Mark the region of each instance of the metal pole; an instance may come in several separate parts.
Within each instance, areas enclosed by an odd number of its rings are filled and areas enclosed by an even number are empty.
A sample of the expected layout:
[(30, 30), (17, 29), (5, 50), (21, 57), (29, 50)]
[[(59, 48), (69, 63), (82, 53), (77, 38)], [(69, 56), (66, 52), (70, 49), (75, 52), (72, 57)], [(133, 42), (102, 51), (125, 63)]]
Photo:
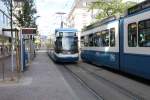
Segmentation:
[[(14, 71), (13, 55), (14, 44), (13, 37), (13, 29), (12, 31), (13, 27), (13, 17), (12, 19), (13, 15), (12, 6), (13, 8), (12, 0), (10, 0), (10, 12), (11, 24), (10, 22), (11, 26), (10, 24), (11, 28), (11, 38), (12, 40), (11, 49), (12, 47), (11, 52), (11, 61), (12, 65), (11, 63), (12, 67), (11, 65), (12, 69), (12, 75)], [(12, 78), (13, 80), (13, 75)]]
[(5, 60), (4, 62), (5, 58), (4, 55), (5, 57), (4, 52), (4, 31), (2, 31), (2, 39), (3, 37), (2, 42), (2, 57), (3, 55), (2, 62), (2, 68), (3, 78), (3, 82), (5, 78), (5, 63), (4, 65)]
[(30, 56), (31, 54), (30, 59), (30, 65), (31, 63), (32, 58), (33, 59), (32, 46), (32, 35), (30, 35)]
[(5, 79), (5, 67), (4, 62), (4, 58), (1, 59), (3, 59), (2, 64), (2, 68), (3, 78), (3, 82)]
[(16, 48), (16, 63), (17, 73), (21, 72), (20, 71), (19, 64), (19, 42), (18, 44), (19, 41), (18, 32), (19, 31), (15, 32), (15, 36), (16, 40), (15, 38)]
[(63, 15), (67, 13), (61, 12), (57, 12), (56, 14), (60, 15), (61, 19), (60, 27), (63, 28)]
[(20, 36), (21, 38), (20, 37), (21, 43), (21, 71), (25, 70), (24, 69), (23, 66), (24, 68), (23, 63), (23, 59), (24, 61), (23, 54), (23, 40), (22, 29), (21, 30)]
[(28, 56), (29, 65), (31, 61), (31, 44), (30, 35), (28, 35), (29, 43), (28, 47), (29, 45), (28, 49), (29, 47), (28, 52), (29, 55)]

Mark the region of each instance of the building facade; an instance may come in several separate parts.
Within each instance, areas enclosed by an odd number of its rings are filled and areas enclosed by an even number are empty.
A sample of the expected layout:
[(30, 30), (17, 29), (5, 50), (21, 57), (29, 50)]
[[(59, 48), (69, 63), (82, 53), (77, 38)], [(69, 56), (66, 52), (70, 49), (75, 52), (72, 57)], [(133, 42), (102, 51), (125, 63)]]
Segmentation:
[(94, 18), (94, 12), (95, 14), (96, 10), (89, 10), (89, 4), (97, 0), (75, 0), (72, 6), (72, 8), (68, 16), (67, 21), (67, 27), (74, 28), (78, 30), (79, 44), (79, 48), (80, 46), (80, 35), (83, 28), (85, 26), (89, 25), (91, 22), (92, 24), (92, 22)]
[(75, 0), (75, 1), (72, 6), (72, 8), (69, 14), (67, 19), (68, 27), (72, 27), (78, 29), (78, 31), (82, 31), (80, 30), (85, 26), (90, 24), (93, 18), (93, 11), (89, 10), (88, 5), (89, 7), (89, 4), (97, 0)]
[(6, 6), (2, 0), (0, 0), (0, 36), (2, 33), (2, 28), (10, 28), (10, 19), (8, 10)]
[[(10, 55), (11, 53), (11, 46), (12, 42), (11, 33), (10, 28), (11, 30), (10, 24), (11, 20), (10, 15), (10, 4), (5, 0), (0, 0), (0, 56)], [(13, 6), (15, 6), (15, 11), (13, 8), (13, 13), (17, 14), (19, 9), (20, 9), (18, 5), (19, 5), (20, 2), (18, 2), (18, 3), (13, 0)], [(17, 28), (17, 21), (16, 23), (14, 16), (13, 19), (13, 29), (16, 28)], [(5, 55), (3, 55), (2, 50), (3, 48), (5, 52)], [(15, 39), (15, 34), (13, 31), (13, 36)], [(7, 31), (2, 31), (4, 30), (9, 30)], [(4, 45), (3, 43), (4, 41)]]
[[(81, 31), (81, 29), (85, 26), (89, 25), (90, 23), (95, 22), (95, 17), (97, 13), (98, 10), (97, 9), (89, 10), (89, 4), (90, 4), (97, 1), (98, 0), (75, 0), (73, 4), (70, 12), (67, 19), (67, 27), (75, 28), (79, 30), (77, 31)], [(122, 2), (126, 2), (130, 1), (139, 3), (145, 0), (125, 0)]]
[[(76, 28), (78, 31), (79, 36), (80, 37), (81, 32), (84, 27), (85, 26), (90, 25), (88, 24), (92, 24), (91, 23), (96, 21), (95, 17), (98, 11), (97, 9), (89, 10), (89, 4), (90, 4), (97, 1), (98, 0), (75, 0), (72, 6), (72, 8), (68, 16), (67, 21), (67, 27)], [(122, 2), (125, 2), (130, 1), (139, 3), (140, 2), (145, 1), (143, 0), (125, 0)], [(79, 38), (79, 42), (80, 42), (80, 38)], [(80, 44), (79, 45), (80, 47)]]
[[(9, 12), (7, 7), (4, 2), (5, 1), (0, 0), (0, 56), (5, 55), (9, 55), (11, 51), (11, 33), (6, 31), (5, 32), (1, 30), (6, 29), (10, 29), (10, 21)], [(2, 52), (2, 48), (4, 51), (5, 52)], [(3, 43), (4, 41), (4, 45)]]

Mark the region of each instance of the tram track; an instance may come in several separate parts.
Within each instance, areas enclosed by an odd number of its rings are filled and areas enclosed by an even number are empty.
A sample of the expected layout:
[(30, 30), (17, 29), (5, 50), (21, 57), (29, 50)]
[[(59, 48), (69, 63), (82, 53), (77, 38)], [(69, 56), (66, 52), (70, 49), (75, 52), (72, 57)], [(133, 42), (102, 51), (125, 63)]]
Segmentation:
[[(91, 75), (91, 76), (95, 77), (95, 79), (107, 85), (113, 89), (126, 96), (132, 99), (133, 100), (147, 100), (143, 97), (138, 95), (139, 94), (134, 93), (131, 91), (113, 82), (99, 75), (97, 74), (99, 73), (96, 73), (82, 66), (82, 65), (77, 64), (72, 66), (77, 67), (77, 66), (82, 70), (86, 72), (86, 73)], [(99, 95), (95, 89), (90, 87), (83, 79), (69, 68), (65, 65), (64, 66), (65, 68), (69, 70), (69, 71), (73, 73), (74, 77), (75, 76), (83, 82), (90, 90), (95, 91), (93, 92), (97, 95)], [(103, 100), (105, 99), (101, 99), (99, 100)], [(101, 98), (103, 97), (101, 96), (100, 96)]]
[(131, 98), (133, 98), (133, 100), (146, 100), (144, 97), (140, 96), (125, 88), (107, 79), (101, 76), (94, 72), (89, 70), (90, 69), (87, 69), (84, 67), (80, 65), (77, 65), (81, 67), (80, 68), (86, 71), (93, 76), (97, 78), (95, 79), (98, 79), (102, 82), (106, 84), (109, 84), (107, 85), (115, 89), (116, 89), (121, 93)]
[(83, 85), (94, 95), (100, 100), (104, 100), (104, 98), (98, 94), (95, 90), (88, 86), (88, 84), (74, 72), (70, 69), (64, 64), (63, 63), (64, 68), (66, 68), (73, 76), (74, 77)]

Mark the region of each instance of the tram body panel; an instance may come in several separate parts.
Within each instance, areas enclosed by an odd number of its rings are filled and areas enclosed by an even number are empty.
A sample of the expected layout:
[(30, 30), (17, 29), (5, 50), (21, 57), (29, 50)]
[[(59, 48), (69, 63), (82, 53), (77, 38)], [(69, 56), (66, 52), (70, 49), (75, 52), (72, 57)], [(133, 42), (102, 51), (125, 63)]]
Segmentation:
[[(132, 74), (142, 77), (147, 78), (145, 79), (150, 79), (150, 40), (145, 41), (148, 43), (143, 42), (140, 38), (141, 38), (142, 33), (140, 33), (140, 28), (139, 24), (143, 22), (141, 21), (148, 21), (149, 19), (149, 24), (148, 24), (150, 27), (150, 9), (145, 10), (147, 11), (143, 11), (135, 15), (134, 15), (124, 18), (123, 31), (122, 29), (123, 35), (122, 39), (121, 37), (122, 45), (122, 51), (123, 49), (121, 56), (121, 64), (120, 68), (121, 70), (129, 73)], [(137, 27), (136, 36), (135, 40), (130, 41), (135, 43), (130, 43), (129, 40), (130, 39), (129, 34), (129, 25), (133, 24), (136, 23), (134, 27), (136, 26)], [(147, 31), (144, 32), (150, 32), (150, 29), (147, 28)], [(143, 33), (146, 34), (148, 35), (148, 33)], [(150, 37), (150, 34), (149, 36), (146, 37)], [(135, 41), (137, 42), (134, 42)]]
[[(103, 45), (99, 46), (95, 46), (89, 47), (91, 46), (83, 47), (82, 46), (81, 53), (81, 58), (86, 61), (92, 63), (99, 65), (102, 65), (110, 67), (115, 69), (119, 69), (119, 63), (118, 65), (119, 57), (119, 26), (118, 28), (119, 24), (119, 20), (113, 20), (113, 21), (106, 23), (98, 27), (84, 33), (83, 33), (84, 35), (83, 36), (91, 35), (90, 33), (94, 34), (95, 33), (108, 29), (110, 29), (114, 28), (115, 32), (115, 45), (113, 46), (101, 46)], [(110, 40), (109, 43), (110, 45)]]
[(76, 54), (71, 54), (73, 55), (68, 54), (64, 54), (54, 53), (53, 56), (54, 54), (54, 58), (56, 62), (74, 62), (78, 61), (79, 57), (78, 53)]
[(88, 62), (91, 63), (102, 66), (107, 66), (111, 68), (118, 69), (119, 69), (119, 64), (118, 66), (119, 61), (118, 63), (119, 59), (119, 54), (114, 52), (109, 52), (95, 51), (87, 50), (83, 50), (81, 56), (81, 57), (83, 60)]

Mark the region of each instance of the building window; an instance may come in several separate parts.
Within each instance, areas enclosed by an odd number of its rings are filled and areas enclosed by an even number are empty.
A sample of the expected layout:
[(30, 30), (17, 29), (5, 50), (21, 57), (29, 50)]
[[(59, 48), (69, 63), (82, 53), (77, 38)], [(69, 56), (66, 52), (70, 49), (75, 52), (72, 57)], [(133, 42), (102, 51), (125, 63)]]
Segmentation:
[(86, 7), (87, 6), (87, 2), (83, 2), (83, 7)]
[(3, 14), (3, 24), (5, 24), (5, 14)]
[(137, 24), (136, 23), (132, 23), (128, 25), (128, 46), (131, 47), (136, 47), (137, 45)]
[(150, 47), (150, 19), (146, 20), (144, 20), (139, 22), (138, 25), (138, 43), (140, 47)]
[(115, 47), (115, 28), (111, 28), (110, 31), (110, 45), (111, 47)]
[(9, 21), (8, 23), (8, 16), (6, 19), (6, 23), (8, 26)]
[(2, 25), (2, 19), (3, 15), (0, 11), (0, 25)]

